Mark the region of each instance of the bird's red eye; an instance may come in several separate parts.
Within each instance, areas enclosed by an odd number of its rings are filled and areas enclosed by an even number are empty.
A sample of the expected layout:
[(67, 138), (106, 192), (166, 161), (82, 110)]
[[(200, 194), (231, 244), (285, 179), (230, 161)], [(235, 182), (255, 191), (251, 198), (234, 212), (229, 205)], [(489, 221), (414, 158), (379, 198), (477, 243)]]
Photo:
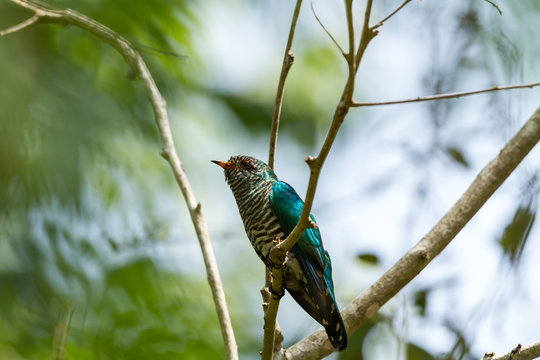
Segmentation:
[(241, 164), (242, 168), (246, 169), (246, 170), (251, 168), (252, 166), (250, 162), (246, 160), (242, 161)]

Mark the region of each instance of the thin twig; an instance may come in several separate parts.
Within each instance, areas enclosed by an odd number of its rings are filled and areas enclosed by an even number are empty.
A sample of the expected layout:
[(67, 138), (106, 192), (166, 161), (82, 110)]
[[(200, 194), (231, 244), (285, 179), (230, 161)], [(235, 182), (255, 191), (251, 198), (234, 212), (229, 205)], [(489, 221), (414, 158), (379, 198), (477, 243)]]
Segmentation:
[(162, 141), (161, 155), (168, 161), (176, 181), (182, 192), (191, 216), (201, 248), (207, 272), (208, 281), (211, 288), (220, 324), (228, 359), (238, 359), (238, 352), (218, 268), (212, 246), (209, 238), (206, 220), (201, 210), (201, 205), (197, 201), (177, 153), (175, 147), (167, 113), (166, 102), (156, 85), (154, 80), (144, 61), (140, 55), (129, 41), (104, 25), (75, 11), (69, 9), (63, 10), (54, 10), (27, 0), (10, 0), (10, 1), (34, 12), (38, 17), (51, 22), (73, 25), (88, 31), (109, 44), (119, 52), (134, 72), (141, 79), (154, 111), (156, 121)]
[(297, 22), (301, 7), (302, 0), (297, 0), (292, 19), (287, 42), (283, 59), (281, 72), (276, 95), (273, 114), (271, 132), (270, 136), (269, 155), (268, 165), (274, 170), (275, 152), (277, 141), (279, 126), (285, 83), (288, 73), (294, 62), (294, 57), (292, 51), (292, 46)]
[(410, 99), (396, 100), (391, 101), (369, 102), (354, 102), (350, 105), (353, 107), (376, 106), (385, 105), (401, 104), (418, 102), (438, 100), (456, 98), (490, 92), (506, 90), (518, 89), (523, 88), (532, 88), (540, 85), (540, 81), (535, 83), (522, 84), (514, 85), (494, 86), (489, 88), (482, 89), (469, 91), (449, 93), (432, 95)]
[(483, 0), (485, 1), (492, 5), (499, 13), (501, 17), (503, 14), (501, 10), (498, 5), (496, 5), (493, 1), (489, 0)]
[[(282, 284), (283, 274), (281, 269), (274, 269), (270, 276), (270, 271), (266, 268), (265, 277), (265, 287), (261, 292), (263, 299), (263, 303), (268, 305), (264, 306), (264, 331), (263, 340), (262, 359), (267, 360), (271, 360), (273, 356), (274, 351), (281, 349), (281, 342), (276, 344), (276, 333), (281, 333), (277, 324), (277, 314), (279, 306), (279, 299), (272, 297), (268, 290), (272, 278), (272, 290), (276, 293), (282, 292)], [(275, 99), (271, 130), (270, 134), (269, 153), (268, 165), (274, 170), (275, 156), (284, 91), (286, 78), (294, 62), (294, 57), (292, 52), (292, 48), (296, 26), (301, 8), (302, 0), (297, 0), (293, 14), (286, 46), (283, 59), (281, 72)], [(280, 335), (280, 339), (284, 338)]]
[(143, 53), (146, 52), (150, 52), (176, 58), (179, 59), (185, 59), (189, 58), (185, 55), (181, 55), (172, 51), (168, 50), (165, 50), (153, 47), (130, 39), (131, 44), (133, 44), (136, 49)]
[[(348, 35), (349, 47), (347, 57), (347, 62), (349, 70), (349, 79), (348, 83), (352, 82), (350, 85), (354, 91), (354, 81), (356, 72), (355, 69), (355, 46), (354, 25), (352, 7), (353, 0), (345, 0), (346, 8), (346, 17), (347, 21)], [(351, 101), (352, 99), (352, 93), (351, 95)]]
[(487, 353), (483, 356), (481, 360), (530, 360), (540, 358), (540, 341), (524, 347), (520, 343), (514, 348), (505, 354), (498, 356), (494, 353)]
[(311, 2), (311, 9), (314, 16), (317, 21), (322, 28), (325, 32), (330, 38), (334, 44), (339, 50), (344, 57), (346, 57), (346, 53), (345, 52), (341, 47), (337, 41), (330, 32), (329, 32), (320, 19), (317, 15), (314, 9), (313, 2)]
[(412, 1), (410, 0), (405, 0), (402, 4), (391, 13), (387, 16), (372, 27), (372, 29), (376, 29), (380, 27), (388, 20), (398, 12), (406, 5)]
[(40, 18), (40, 16), (36, 15), (34, 15), (26, 20), (12, 27), (2, 31), (0, 31), (0, 37), (3, 36), (22, 30), (25, 28), (30, 26), (37, 22)]
[[(410, 250), (371, 286), (347, 305), (341, 313), (349, 333), (353, 332), (377, 312), (380, 308), (423, 270), (455, 237), (499, 187), (540, 140), (540, 107), (504, 147), (495, 158), (484, 167), (466, 191), (434, 227)], [(289, 348), (281, 352), (281, 359), (319, 359), (329, 354), (334, 350), (328, 341), (324, 330), (320, 329)]]
[(362, 34), (359, 46), (357, 52), (355, 60), (356, 61), (355, 66), (356, 71), (358, 71), (359, 66), (364, 53), (367, 47), (370, 42), (378, 33), (376, 29), (369, 27), (369, 22), (371, 14), (372, 5), (373, 1), (372, 0), (368, 0), (367, 3), (364, 18), (364, 22), (362, 30)]

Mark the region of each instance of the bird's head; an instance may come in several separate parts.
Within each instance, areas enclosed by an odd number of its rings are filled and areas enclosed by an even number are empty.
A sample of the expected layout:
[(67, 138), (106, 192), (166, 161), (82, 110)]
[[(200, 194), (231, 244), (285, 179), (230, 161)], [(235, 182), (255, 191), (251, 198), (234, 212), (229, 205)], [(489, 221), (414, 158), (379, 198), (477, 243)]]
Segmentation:
[(260, 186), (262, 182), (277, 180), (276, 176), (270, 167), (262, 161), (249, 156), (241, 155), (233, 156), (226, 162), (213, 160), (212, 161), (223, 168), (226, 180), (233, 191), (239, 190), (250, 191)]

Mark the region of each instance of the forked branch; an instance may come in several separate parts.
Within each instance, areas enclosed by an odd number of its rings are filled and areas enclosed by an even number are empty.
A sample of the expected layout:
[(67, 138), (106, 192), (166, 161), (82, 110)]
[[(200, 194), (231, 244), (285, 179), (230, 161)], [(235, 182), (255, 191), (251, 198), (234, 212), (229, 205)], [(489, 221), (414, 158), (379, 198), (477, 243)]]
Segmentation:
[[(270, 254), (274, 263), (280, 264), (288, 252), (308, 227), (312, 226), (309, 217), (321, 169), (337, 135), (339, 129), (345, 118), (352, 103), (356, 73), (359, 65), (359, 61), (370, 40), (375, 36), (375, 32), (368, 27), (371, 10), (372, 0), (368, 0), (366, 10), (365, 21), (358, 50), (355, 49), (355, 42), (352, 9), (352, 0), (345, 0), (349, 46), (348, 52), (345, 57), (348, 66), (349, 72), (341, 98), (337, 106), (326, 138), (317, 157), (307, 157), (306, 161), (310, 168), (311, 174), (301, 216), (296, 226), (283, 242), (276, 244), (272, 249)], [(272, 297), (265, 313), (265, 336), (263, 352), (263, 360), (272, 359), (272, 353), (268, 350), (273, 348), (274, 327), (272, 323), (275, 319), (279, 305), (279, 298)], [(281, 292), (282, 269), (272, 269), (273, 281), (279, 285), (272, 289), (277, 293)]]
[[(300, 219), (298, 223), (293, 230), (281, 244), (276, 247), (276, 255), (282, 256), (291, 249), (304, 231), (310, 227), (309, 218), (321, 169), (328, 155), (340, 128), (353, 102), (352, 98), (354, 90), (355, 79), (359, 64), (363, 54), (369, 43), (377, 33), (368, 26), (371, 12), (372, 0), (367, 0), (363, 29), (357, 51), (354, 47), (354, 29), (352, 25), (352, 19), (348, 15), (349, 46), (348, 53), (346, 57), (349, 73), (339, 102), (334, 112), (333, 119), (321, 149), (316, 157), (309, 156), (305, 159), (310, 169), (310, 177), (304, 205)], [(352, 1), (345, 0), (347, 14), (352, 14)]]
[(372, 27), (375, 29), (382, 26), (383, 24), (397, 13), (405, 6), (413, 0), (406, 0), (392, 12), (387, 16)]

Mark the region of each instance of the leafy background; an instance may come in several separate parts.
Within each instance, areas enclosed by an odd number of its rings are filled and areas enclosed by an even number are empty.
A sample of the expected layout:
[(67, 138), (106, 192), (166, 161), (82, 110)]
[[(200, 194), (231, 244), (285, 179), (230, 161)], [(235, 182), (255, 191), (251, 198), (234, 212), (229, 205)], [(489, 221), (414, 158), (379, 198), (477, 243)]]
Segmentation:
[[(70, 318), (66, 349), (67, 359), (224, 359), (224, 349), (198, 245), (185, 205), (166, 165), (159, 155), (159, 138), (143, 88), (131, 75), (120, 56), (93, 36), (76, 28), (42, 24), (0, 39), (0, 66), (2, 70), (0, 132), (0, 359), (39, 359), (52, 357), (55, 330)], [(259, 291), (264, 269), (247, 242), (233, 199), (212, 159), (226, 159), (231, 154), (246, 153), (265, 159), (274, 95), (293, 2), (207, 1), (50, 1), (57, 8), (71, 7), (107, 25), (137, 44), (168, 103), (177, 148), (208, 220), (242, 358), (257, 358), (263, 334)], [(453, 203), (480, 170), (538, 106), (539, 90), (533, 89), (438, 102), (352, 110), (324, 169), (313, 210), (333, 259), (337, 294), (342, 307), (369, 285), (427, 231)], [(350, 338), (350, 350), (332, 357), (342, 359), (473, 359), (487, 351), (506, 352), (517, 344), (538, 341), (538, 265), (535, 255), (540, 249), (536, 220), (540, 157), (535, 150), (439, 258)], [(533, 0), (499, 3), (503, 17), (488, 2), (478, 0), (467, 2), (413, 2), (383, 27), (368, 49), (359, 74), (356, 93), (357, 100), (382, 100), (538, 80), (539, 38), (535, 35), (539, 3)], [(295, 62), (287, 85), (276, 164), (277, 173), (303, 194), (309, 173), (302, 159), (319, 148), (344, 82), (345, 64), (308, 9), (304, 5), (294, 46)], [(278, 315), (288, 346), (319, 327), (286, 296)], [(338, 40), (345, 43), (343, 7), (315, 0), (314, 9)], [(28, 13), (5, 1), (0, 3), (0, 28), (7, 28), (29, 17)], [(400, 3), (388, 0), (375, 2), (372, 19), (381, 19)], [(359, 2), (355, 13), (360, 27), (363, 3)]]

